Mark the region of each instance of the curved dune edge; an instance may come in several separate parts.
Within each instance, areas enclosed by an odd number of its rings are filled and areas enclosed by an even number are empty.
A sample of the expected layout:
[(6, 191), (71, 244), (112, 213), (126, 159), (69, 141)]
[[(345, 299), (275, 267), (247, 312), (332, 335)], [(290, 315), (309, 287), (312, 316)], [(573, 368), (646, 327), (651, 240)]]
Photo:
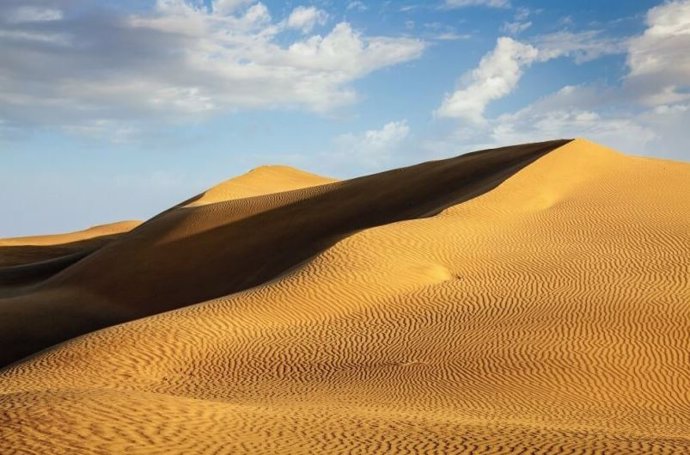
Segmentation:
[(238, 293), (105, 329), (70, 341), (0, 372), (0, 433), (0, 453), (21, 448), (39, 453), (122, 453), (126, 448), (146, 453), (364, 453), (569, 453), (682, 453), (690, 451), (690, 368), (687, 357), (690, 329), (690, 165), (629, 157), (584, 140), (576, 140), (545, 154), (491, 190), (430, 217), (384, 224), (352, 234), (279, 279)]

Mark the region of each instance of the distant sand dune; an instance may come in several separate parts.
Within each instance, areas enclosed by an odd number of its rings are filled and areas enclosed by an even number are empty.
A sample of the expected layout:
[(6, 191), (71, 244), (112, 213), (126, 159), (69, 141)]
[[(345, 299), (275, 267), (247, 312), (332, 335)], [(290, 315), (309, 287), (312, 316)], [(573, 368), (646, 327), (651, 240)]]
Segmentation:
[(124, 221), (103, 225), (95, 226), (85, 230), (76, 232), (41, 236), (20, 237), (0, 239), (0, 267), (37, 262), (88, 250), (92, 251), (105, 244), (124, 233), (129, 231), (139, 225), (140, 221)]
[(95, 226), (85, 230), (71, 233), (40, 236), (20, 237), (0, 239), (0, 297), (19, 292), (19, 288), (34, 285), (50, 277), (118, 238), (139, 225), (140, 221), (123, 221), (104, 225)]
[[(202, 453), (291, 454), (332, 453), (550, 453), (690, 454), (690, 164), (631, 157), (581, 139), (489, 151), (352, 180), (275, 193), (279, 185), (265, 184), (266, 193), (219, 191), (202, 206), (203, 196), (161, 215), (68, 268), (30, 292), (2, 301), (3, 345), (10, 346), (25, 334), (11, 325), (30, 330), (34, 350), (71, 327), (75, 335), (88, 329), (84, 313), (103, 324), (178, 308), (78, 337), (2, 370), (0, 374), (0, 453)], [(53, 329), (40, 318), (40, 303), (66, 318)], [(70, 326), (70, 316), (79, 315), (80, 324)], [(7, 362), (22, 354), (16, 349)]]

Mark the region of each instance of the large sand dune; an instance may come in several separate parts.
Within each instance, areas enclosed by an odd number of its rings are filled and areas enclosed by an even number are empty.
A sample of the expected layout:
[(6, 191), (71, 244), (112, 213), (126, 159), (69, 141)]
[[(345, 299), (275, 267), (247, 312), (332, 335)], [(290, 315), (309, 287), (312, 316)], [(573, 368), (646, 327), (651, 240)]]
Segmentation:
[(3, 361), (10, 362), (62, 340), (106, 325), (151, 315), (75, 338), (3, 369), (0, 375), (0, 453), (236, 453), (259, 454), (362, 453), (690, 453), (690, 164), (630, 157), (582, 139), (497, 149), (337, 183), (287, 169), (263, 168), (176, 206), (52, 276), (0, 302)]

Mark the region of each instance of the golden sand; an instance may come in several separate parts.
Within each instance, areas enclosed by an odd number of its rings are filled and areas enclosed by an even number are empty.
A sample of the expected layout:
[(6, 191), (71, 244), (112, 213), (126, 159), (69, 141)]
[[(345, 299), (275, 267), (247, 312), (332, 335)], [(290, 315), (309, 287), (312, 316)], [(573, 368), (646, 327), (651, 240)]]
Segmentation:
[[(84, 335), (17, 363), (0, 373), (0, 453), (275, 454), (350, 453), (542, 453), (690, 453), (690, 168), (689, 164), (627, 156), (579, 138), (545, 152), (537, 150), (503, 166), (513, 170), (479, 179), (480, 166), (462, 186), (450, 187), (461, 175), (453, 163), (469, 167), (473, 161), (442, 161), (372, 177), (369, 193), (362, 194), (361, 180), (329, 184), (282, 193), (270, 182), (242, 200), (233, 189), (199, 207), (181, 207), (152, 220), (21, 295), (0, 302), (4, 315), (14, 306), (67, 305), (67, 301), (113, 315), (104, 322), (179, 308)], [(304, 234), (324, 240), (314, 246), (296, 235), (318, 222), (324, 228)], [(21, 324), (42, 324), (35, 312), (25, 312)], [(371, 219), (360, 225), (355, 217), (365, 205)], [(437, 184), (454, 195), (445, 199), (432, 189)], [(187, 302), (206, 293), (218, 298)], [(313, 257), (295, 257), (302, 247)], [(348, 229), (327, 231), (328, 223)]]
[(45, 246), (63, 244), (81, 241), (103, 236), (123, 233), (131, 230), (140, 224), (140, 221), (128, 220), (107, 224), (94, 226), (85, 230), (61, 234), (57, 234), (38, 236), (19, 237), (0, 239), (0, 247), (13, 246)]

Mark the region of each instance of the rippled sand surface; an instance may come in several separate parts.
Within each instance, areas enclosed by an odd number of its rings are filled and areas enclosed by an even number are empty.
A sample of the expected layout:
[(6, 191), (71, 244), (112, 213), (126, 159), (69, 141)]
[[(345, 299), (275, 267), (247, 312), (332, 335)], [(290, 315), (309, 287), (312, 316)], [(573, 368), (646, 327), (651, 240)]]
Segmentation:
[[(690, 453), (690, 164), (628, 156), (581, 139), (455, 161), (438, 161), (412, 171), (401, 170), (340, 183), (284, 168), (266, 168), (244, 176), (241, 185), (230, 184), (181, 204), (24, 292), (0, 302), (0, 309), (17, 324), (43, 326), (37, 306), (61, 305), (61, 311), (106, 311), (102, 326), (129, 320), (70, 340), (15, 363), (0, 372), (0, 453), (64, 454), (247, 454), (380, 453), (433, 454)], [(11, 313), (22, 304), (34, 312)], [(19, 338), (4, 334), (6, 347)]]

